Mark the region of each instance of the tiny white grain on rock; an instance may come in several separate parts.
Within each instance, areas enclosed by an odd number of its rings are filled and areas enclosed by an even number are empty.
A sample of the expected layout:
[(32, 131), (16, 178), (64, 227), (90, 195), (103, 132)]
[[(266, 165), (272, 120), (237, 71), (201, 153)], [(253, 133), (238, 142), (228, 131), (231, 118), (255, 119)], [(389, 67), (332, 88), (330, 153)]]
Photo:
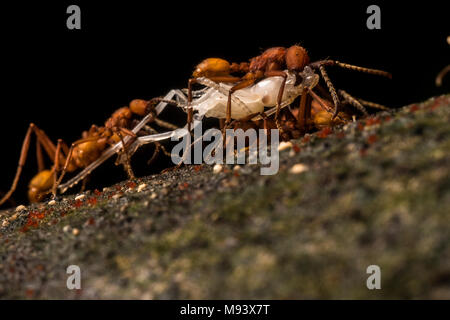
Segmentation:
[(16, 212), (21, 211), (26, 209), (27, 208), (23, 205), (18, 205), (20, 206), (17, 206), (15, 210)]
[(76, 195), (75, 200), (81, 200), (85, 198), (85, 195), (83, 194), (77, 196)]
[(119, 194), (116, 194), (112, 196), (112, 199), (118, 199), (123, 195)]
[(291, 169), (289, 171), (294, 174), (299, 174), (308, 170), (308, 166), (305, 165), (301, 163), (298, 163), (291, 167)]
[(153, 192), (150, 197), (152, 199), (153, 199), (157, 198), (157, 194), (154, 192)]
[(295, 149), (291, 149), (289, 152), (289, 157), (294, 157), (296, 154), (297, 153), (293, 150)]
[(5, 227), (9, 225), (9, 222), (6, 218), (4, 221), (3, 219), (2, 226), (3, 227)]
[(72, 228), (68, 225), (67, 225), (63, 227), (63, 232), (69, 232), (71, 229)]
[(213, 168), (213, 172), (216, 173), (220, 173), (222, 171), (223, 167), (221, 164), (216, 164)]
[(51, 200), (48, 202), (48, 206), (49, 204), (51, 206), (56, 204), (56, 201), (55, 200)]
[(147, 184), (143, 183), (144, 184), (140, 184), (138, 187), (137, 192), (140, 192), (144, 190), (145, 188), (146, 190)]
[(293, 144), (290, 142), (286, 142), (282, 141), (279, 145), (278, 147), (278, 151), (286, 150), (287, 149), (292, 148)]

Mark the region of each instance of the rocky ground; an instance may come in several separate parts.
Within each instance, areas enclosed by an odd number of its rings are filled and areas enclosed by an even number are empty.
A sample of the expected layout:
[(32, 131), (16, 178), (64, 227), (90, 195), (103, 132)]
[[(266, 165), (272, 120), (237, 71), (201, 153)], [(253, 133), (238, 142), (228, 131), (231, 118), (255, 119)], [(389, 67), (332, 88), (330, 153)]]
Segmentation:
[[(142, 178), (134, 182), (123, 182), (100, 191), (96, 190), (37, 205), (0, 212), (0, 298), (89, 299), (93, 298), (170, 299), (223, 299), (384, 298), (450, 298), (450, 94), (349, 124), (342, 128), (326, 129), (288, 145), (280, 152), (280, 172), (273, 176), (260, 176), (259, 166), (225, 167), (216, 173), (211, 166), (188, 166), (172, 172)], [(82, 290), (68, 290), (66, 268), (70, 265), (80, 266)], [(381, 269), (381, 290), (368, 290), (366, 267), (377, 264)]]

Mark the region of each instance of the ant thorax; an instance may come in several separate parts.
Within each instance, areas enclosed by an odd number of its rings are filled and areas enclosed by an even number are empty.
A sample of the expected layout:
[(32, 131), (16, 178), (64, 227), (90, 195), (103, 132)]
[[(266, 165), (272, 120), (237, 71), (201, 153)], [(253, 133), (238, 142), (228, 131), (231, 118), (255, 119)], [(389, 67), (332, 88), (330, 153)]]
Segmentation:
[[(264, 79), (249, 87), (234, 92), (232, 96), (231, 107), (231, 118), (238, 119), (245, 117), (251, 114), (263, 112), (265, 107), (272, 107), (276, 106), (278, 94), (283, 81), (283, 77), (276, 77), (269, 77)], [(219, 118), (225, 118), (228, 93), (233, 84), (216, 83), (206, 78), (197, 78), (198, 82), (210, 88), (199, 98), (192, 102), (192, 106), (194, 110), (198, 111), (199, 115), (203, 116)], [(304, 88), (312, 88), (316, 86), (319, 80), (319, 76), (313, 72), (311, 68), (307, 67), (299, 74), (303, 80), (296, 86), (297, 78), (294, 72), (286, 71), (287, 77), (282, 99), (281, 108), (290, 104), (302, 93)]]

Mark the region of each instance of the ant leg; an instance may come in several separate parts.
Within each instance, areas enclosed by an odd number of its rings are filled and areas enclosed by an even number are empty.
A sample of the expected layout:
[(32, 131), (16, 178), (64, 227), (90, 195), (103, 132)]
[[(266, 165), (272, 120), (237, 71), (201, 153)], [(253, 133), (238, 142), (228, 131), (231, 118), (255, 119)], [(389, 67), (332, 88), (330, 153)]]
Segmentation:
[(444, 68), (444, 69), (440, 71), (435, 80), (435, 83), (438, 87), (442, 86), (442, 81), (445, 75), (450, 72), (450, 65), (449, 65)]
[(127, 132), (128, 130), (124, 128), (116, 128), (115, 130), (120, 139), (122, 143), (123, 152), (125, 153), (126, 159), (124, 165), (126, 173), (127, 172), (129, 179), (135, 179), (135, 177), (131, 167), (130, 161), (130, 157), (128, 152), (128, 148), (126, 146), (124, 142), (122, 133), (121, 131)]
[[(297, 121), (300, 129), (303, 135), (306, 131), (307, 119), (307, 115), (308, 113), (310, 114), (311, 113), (306, 111), (307, 107), (308, 93), (308, 89), (304, 88), (302, 91), (300, 103), (299, 107), (299, 111), (297, 117)], [(308, 108), (310, 109), (310, 102)]]
[(158, 126), (171, 130), (175, 130), (179, 128), (177, 126), (165, 121), (161, 120), (157, 118), (155, 118), (154, 121)]
[(231, 120), (231, 97), (234, 92), (238, 90), (246, 88), (254, 84), (255, 83), (255, 79), (249, 79), (238, 83), (232, 87), (230, 89), (228, 95), (227, 106), (226, 110), (225, 129), (230, 124)]
[(87, 177), (83, 178), (82, 183), (80, 190), (80, 192), (84, 192), (86, 188), (86, 186), (89, 180), (90, 176), (85, 176)]
[[(328, 112), (331, 113), (333, 112), (332, 108), (329, 103), (325, 102), (322, 98), (317, 95), (312, 89), (308, 89), (308, 91), (312, 98), (319, 103), (322, 108)], [(338, 114), (336, 117), (337, 119), (342, 120), (344, 119)]]
[(57, 192), (57, 174), (59, 170), (59, 159), (60, 157), (62, 140), (60, 139), (58, 139), (55, 155), (53, 170), (54, 170), (53, 177), (54, 181), (53, 182), (52, 192), (53, 198), (56, 198)]
[(33, 131), (34, 124), (32, 123), (31, 123), (28, 129), (23, 142), (19, 161), (14, 180), (10, 189), (3, 197), (0, 201), (0, 205), (2, 205), (5, 201), (9, 199), (12, 194), (15, 190), (24, 165), (26, 161), (27, 156), (30, 142), (31, 134)]
[(44, 159), (43, 156), (42, 151), (42, 147), (40, 142), (39, 139), (36, 139), (36, 155), (38, 167), (38, 172), (39, 172), (45, 169)]
[(157, 142), (155, 142), (155, 149), (153, 153), (151, 158), (147, 161), (147, 165), (151, 165), (155, 160), (160, 151), (161, 147), (161, 144)]
[(54, 198), (56, 197), (57, 193), (58, 182), (57, 175), (60, 170), (60, 160), (62, 160), (69, 154), (69, 150), (66, 143), (61, 139), (58, 139), (55, 153), (53, 170), (54, 172), (53, 177), (54, 175), (54, 180), (52, 188), (52, 194)]
[(67, 156), (69, 152), (69, 149), (66, 143), (62, 140), (61, 142), (61, 146), (65, 156)]
[(320, 97), (311, 89), (308, 89), (309, 94), (313, 97), (313, 99), (317, 101), (321, 106), (326, 111), (331, 113), (332, 112), (332, 108), (330, 107), (328, 103), (327, 103)]
[(163, 152), (166, 156), (171, 157), (172, 155), (172, 153), (167, 151), (167, 149), (163, 146), (165, 145), (160, 144), (160, 147)]
[(306, 110), (306, 114), (305, 114), (307, 122), (309, 120), (311, 120), (311, 116), (312, 100), (312, 96), (309, 95), (309, 90), (307, 95)]
[[(155, 144), (155, 151), (154, 151), (152, 156), (147, 162), (148, 166), (149, 165), (156, 159), (156, 157), (159, 153), (162, 150), (165, 155), (169, 157), (171, 157), (171, 153), (168, 152), (162, 144), (158, 142), (154, 142)], [(144, 128), (147, 132), (151, 134), (154, 133), (158, 133), (156, 130), (151, 127), (147, 125)]]
[(324, 66), (338, 66), (342, 68), (366, 73), (376, 75), (383, 76), (391, 79), (392, 75), (388, 72), (376, 69), (372, 69), (348, 64), (337, 61), (331, 60), (322, 60), (320, 61), (314, 62), (310, 64), (310, 67), (315, 68), (319, 68), (320, 71), (327, 85), (332, 96), (335, 107), (335, 112), (334, 110), (333, 118), (335, 118), (339, 112), (338, 109), (339, 101), (335, 90), (325, 70)]
[(56, 147), (50, 139), (45, 133), (45, 132), (34, 125), (33, 129), (37, 138), (46, 152), (49, 157), (53, 160), (56, 151)]
[(368, 101), (358, 98), (356, 99), (364, 106), (365, 106), (376, 109), (383, 110), (390, 110), (389, 108), (383, 105)]
[(325, 81), (333, 100), (334, 106), (334, 112), (332, 118), (335, 118), (339, 112), (339, 108), (340, 102), (338, 96), (334, 87), (327, 74), (323, 65), (319, 65), (319, 69), (324, 80)]
[(285, 73), (286, 72), (273, 70), (274, 71), (269, 71), (265, 72), (264, 76), (267, 77), (279, 76), (283, 77), (283, 80), (280, 87), (277, 98), (277, 103), (276, 107), (275, 120), (276, 125), (281, 134), (283, 131), (279, 122), (280, 118), (280, 111), (282, 99), (286, 82), (287, 78), (287, 74)]
[(363, 113), (365, 117), (369, 116), (369, 115), (365, 107), (355, 98), (343, 90), (339, 90), (339, 94), (344, 98), (344, 100), (356, 108)]
[(192, 98), (192, 87), (194, 83), (197, 83), (197, 80), (195, 78), (191, 78), (188, 82), (188, 99), (187, 110), (188, 114), (187, 116), (188, 132), (192, 131), (191, 130), (191, 125), (193, 121), (193, 117)]

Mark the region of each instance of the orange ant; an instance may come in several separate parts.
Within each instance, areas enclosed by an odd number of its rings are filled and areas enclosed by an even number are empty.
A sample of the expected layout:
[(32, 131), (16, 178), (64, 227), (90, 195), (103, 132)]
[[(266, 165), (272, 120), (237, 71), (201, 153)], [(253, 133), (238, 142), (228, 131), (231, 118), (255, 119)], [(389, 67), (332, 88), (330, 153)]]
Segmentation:
[[(159, 119), (156, 119), (154, 105), (161, 98), (156, 98), (149, 101), (138, 99), (131, 101), (128, 107), (119, 108), (105, 122), (104, 126), (100, 127), (92, 125), (90, 129), (82, 133), (82, 138), (71, 144), (70, 149), (62, 139), (58, 139), (56, 146), (43, 131), (33, 123), (30, 124), (23, 142), (17, 170), (11, 188), (0, 200), (0, 206), (9, 199), (16, 188), (24, 165), (26, 161), (32, 134), (36, 135), (36, 153), (38, 165), (38, 173), (29, 181), (28, 196), (30, 202), (40, 202), (50, 191), (55, 197), (58, 187), (66, 172), (72, 172), (86, 167), (100, 157), (107, 147), (122, 142), (122, 152), (126, 157), (122, 163), (130, 179), (135, 179), (130, 163), (130, 159), (125, 141), (125, 136), (135, 140), (138, 136), (131, 129), (134, 123), (133, 114), (139, 116), (148, 116), (147, 122), (155, 121), (158, 125), (172, 128), (176, 127)], [(45, 169), (42, 147), (54, 164), (51, 169)], [(156, 146), (155, 153), (162, 149), (165, 151), (162, 146)], [(147, 125), (146, 131), (156, 131)], [(56, 175), (61, 171), (60, 177)]]
[[(330, 93), (334, 106), (333, 119), (337, 117), (340, 110), (341, 103), (338, 94), (348, 103), (356, 107), (367, 116), (367, 112), (360, 100), (355, 98), (343, 91), (336, 92), (334, 87), (329, 78), (325, 69), (326, 66), (337, 66), (348, 69), (391, 78), (391, 74), (384, 71), (356, 66), (332, 60), (322, 60), (311, 63), (307, 51), (302, 47), (297, 44), (288, 48), (280, 47), (275, 47), (267, 49), (260, 55), (250, 59), (250, 63), (229, 63), (228, 61), (218, 58), (209, 58), (202, 61), (195, 69), (193, 73), (193, 78), (189, 79), (188, 86), (188, 124), (192, 123), (193, 111), (191, 106), (192, 100), (192, 85), (198, 82), (198, 78), (205, 77), (213, 81), (221, 83), (231, 83), (235, 84), (229, 89), (225, 121), (220, 124), (225, 127), (229, 126), (231, 122), (231, 95), (238, 90), (246, 88), (265, 78), (278, 76), (284, 79), (279, 89), (277, 101), (277, 106), (275, 114), (275, 125), (282, 133), (283, 131), (280, 121), (280, 112), (282, 99), (286, 81), (288, 76), (286, 71), (299, 75), (307, 66), (311, 68), (319, 71), (327, 86)], [(298, 125), (303, 126), (302, 131), (304, 131), (307, 120), (307, 116), (310, 114), (308, 101), (310, 94), (317, 100), (311, 89), (305, 88), (301, 96), (300, 107), (301, 111), (298, 118)], [(233, 76), (234, 73), (246, 73), (241, 77)], [(367, 102), (368, 106), (379, 106), (379, 105)]]

